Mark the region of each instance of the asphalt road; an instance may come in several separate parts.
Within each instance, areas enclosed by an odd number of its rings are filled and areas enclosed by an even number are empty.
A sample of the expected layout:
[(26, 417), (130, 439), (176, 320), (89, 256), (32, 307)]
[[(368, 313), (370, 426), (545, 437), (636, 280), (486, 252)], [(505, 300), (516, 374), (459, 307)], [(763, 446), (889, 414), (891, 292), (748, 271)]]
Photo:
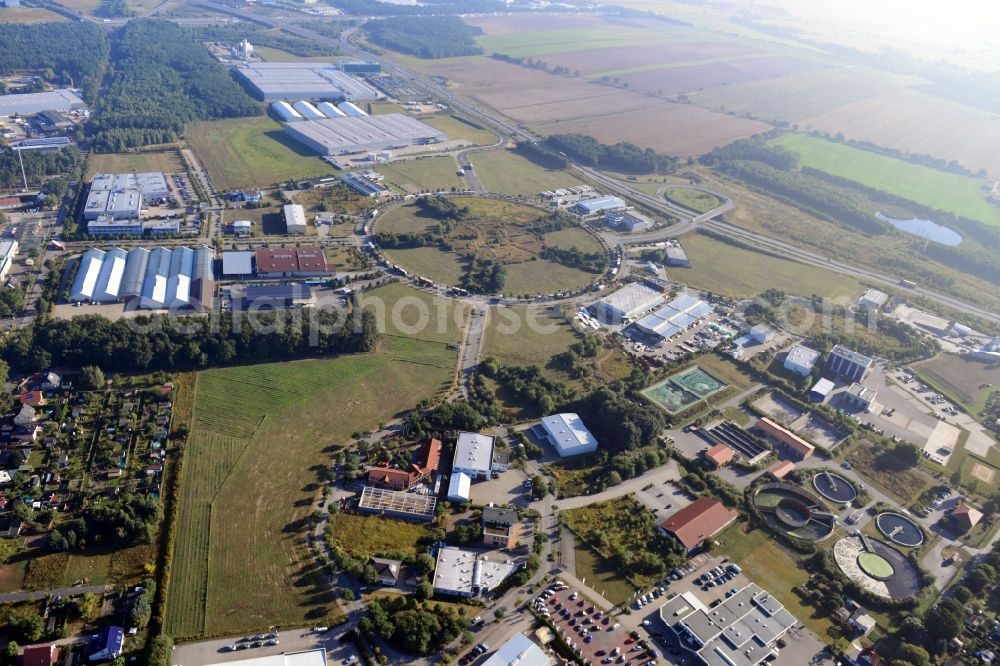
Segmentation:
[(327, 649), (327, 661), (331, 664), (338, 664), (351, 655), (360, 658), (352, 643), (341, 643), (338, 638), (347, 630), (342, 627), (335, 627), (324, 633), (314, 633), (309, 627), (278, 632), (280, 645), (234, 651), (226, 651), (225, 647), (250, 636), (236, 636), (194, 643), (179, 644), (175, 648), (172, 662), (174, 666), (203, 666), (207, 664), (223, 663), (246, 659), (252, 657), (260, 657), (313, 649), (322, 647)]
[(103, 594), (113, 589), (105, 586), (77, 586), (79, 587), (62, 588), (25, 592), (8, 593), (0, 595), (0, 604), (32, 600), (40, 600), (50, 596), (55, 597), (68, 597), (81, 595), (87, 593)]

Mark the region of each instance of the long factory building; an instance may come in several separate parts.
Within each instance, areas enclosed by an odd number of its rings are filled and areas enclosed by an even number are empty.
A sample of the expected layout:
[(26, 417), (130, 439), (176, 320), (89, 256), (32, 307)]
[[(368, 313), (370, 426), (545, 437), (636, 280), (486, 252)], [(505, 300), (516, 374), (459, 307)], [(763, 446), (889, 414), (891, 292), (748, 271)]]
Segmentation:
[(447, 141), (446, 133), (404, 114), (385, 114), (376, 116), (358, 115), (318, 120), (303, 120), (285, 123), (285, 132), (294, 140), (321, 155), (327, 156), (381, 150)]
[(5, 117), (16, 115), (26, 115), (48, 111), (59, 111), (66, 112), (83, 109), (87, 106), (82, 99), (72, 89), (59, 89), (51, 91), (17, 94), (0, 95), (0, 116)]
[(287, 62), (258, 62), (234, 68), (234, 72), (247, 86), (253, 95), (262, 101), (291, 100), (299, 99), (312, 101), (323, 100), (341, 101), (348, 100), (374, 100), (383, 97), (377, 90), (360, 79), (342, 71), (331, 63)]
[(127, 251), (116, 247), (107, 251), (92, 248), (83, 254), (70, 294), (69, 301), (106, 303), (123, 302), (138, 299), (139, 309), (187, 309), (206, 310), (211, 308), (214, 297), (214, 280), (213, 267), (215, 252), (211, 247), (202, 246), (195, 249), (180, 247), (172, 249), (158, 247), (152, 250), (137, 247)]

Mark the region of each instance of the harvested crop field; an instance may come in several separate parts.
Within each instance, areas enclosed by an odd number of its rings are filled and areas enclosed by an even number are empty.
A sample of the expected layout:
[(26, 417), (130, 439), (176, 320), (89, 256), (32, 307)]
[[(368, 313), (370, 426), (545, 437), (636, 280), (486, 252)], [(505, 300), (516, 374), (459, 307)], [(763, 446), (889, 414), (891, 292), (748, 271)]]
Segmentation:
[(632, 88), (667, 95), (690, 93), (720, 86), (725, 86), (752, 81), (771, 79), (791, 74), (814, 69), (812, 64), (802, 60), (780, 56), (764, 56), (698, 64), (679, 63), (645, 71), (621, 75), (621, 79)]
[(722, 42), (689, 42), (652, 45), (648, 46), (634, 45), (618, 47), (600, 48), (591, 47), (585, 50), (577, 50), (545, 55), (542, 59), (551, 66), (563, 66), (578, 71), (587, 78), (597, 78), (605, 72), (612, 72), (633, 68), (683, 66), (684, 63), (726, 58), (737, 59), (743, 57), (762, 55), (760, 51), (736, 43)]
[(691, 105), (675, 104), (641, 94), (572, 77), (556, 76), (498, 61), (483, 59), (458, 62), (425, 64), (420, 67), (425, 73), (446, 76), (456, 85), (459, 93), (495, 109), (517, 122), (523, 123), (543, 133), (583, 132), (609, 143), (628, 141), (663, 152), (680, 156), (699, 155), (713, 148), (767, 129), (764, 123), (713, 112)]
[(984, 169), (995, 175), (1000, 173), (1000, 155), (994, 147), (1000, 143), (1000, 116), (913, 91), (894, 91), (845, 105), (803, 120), (800, 124), (811, 125), (816, 129), (833, 133), (842, 132), (848, 139), (863, 140), (908, 152), (928, 154), (947, 159), (954, 159), (973, 171)]

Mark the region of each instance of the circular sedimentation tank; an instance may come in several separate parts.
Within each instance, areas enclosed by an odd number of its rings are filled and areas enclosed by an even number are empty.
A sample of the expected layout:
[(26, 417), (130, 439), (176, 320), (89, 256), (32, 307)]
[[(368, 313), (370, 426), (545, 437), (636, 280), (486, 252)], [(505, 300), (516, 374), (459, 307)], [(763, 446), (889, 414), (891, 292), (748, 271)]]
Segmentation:
[(846, 504), (852, 502), (858, 495), (857, 491), (853, 484), (845, 478), (837, 474), (826, 471), (821, 471), (814, 476), (812, 480), (813, 486), (820, 495), (829, 501), (841, 504)]
[(884, 557), (872, 552), (865, 552), (858, 556), (858, 563), (862, 571), (873, 578), (883, 581), (892, 577), (894, 570), (892, 566)]
[(888, 599), (899, 600), (912, 597), (919, 593), (921, 586), (920, 573), (912, 562), (899, 550), (887, 543), (857, 533), (841, 538), (833, 545), (833, 555), (838, 566), (847, 577), (860, 587), (875, 595)]
[(836, 520), (820, 499), (797, 485), (780, 482), (764, 484), (757, 489), (752, 500), (759, 513), (772, 529), (785, 533), (795, 538), (808, 541), (818, 541), (830, 535)]
[(876, 525), (881, 534), (894, 543), (906, 547), (918, 547), (924, 542), (924, 534), (915, 521), (901, 514), (894, 512), (882, 512), (876, 518)]

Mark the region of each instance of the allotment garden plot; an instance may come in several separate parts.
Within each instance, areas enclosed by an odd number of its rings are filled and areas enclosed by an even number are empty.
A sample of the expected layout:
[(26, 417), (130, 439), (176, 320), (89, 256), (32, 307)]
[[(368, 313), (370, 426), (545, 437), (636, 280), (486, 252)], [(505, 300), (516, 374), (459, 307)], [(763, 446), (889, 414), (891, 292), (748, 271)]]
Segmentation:
[(709, 397), (728, 387), (728, 385), (699, 367), (695, 366), (671, 376), (664, 380), (646, 389), (642, 393), (652, 402), (671, 414), (676, 414)]

